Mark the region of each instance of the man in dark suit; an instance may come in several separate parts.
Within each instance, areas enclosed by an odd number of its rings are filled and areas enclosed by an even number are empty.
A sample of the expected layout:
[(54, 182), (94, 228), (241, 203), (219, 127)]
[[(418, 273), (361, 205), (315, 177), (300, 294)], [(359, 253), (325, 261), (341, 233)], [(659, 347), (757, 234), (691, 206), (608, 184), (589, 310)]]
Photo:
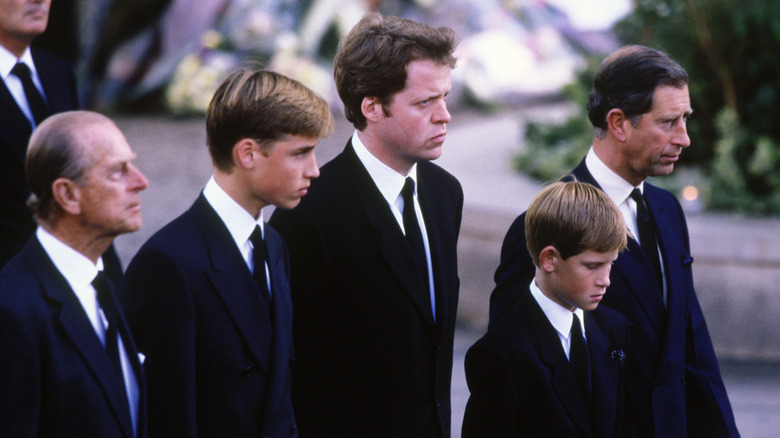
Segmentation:
[(428, 161), (440, 157), (450, 116), (446, 104), (454, 58), (455, 37), (451, 29), (431, 27), (399, 18), (368, 14), (349, 33), (335, 58), (335, 80), (348, 118), (357, 129), (342, 153), (322, 168), (322, 176), (313, 183), (309, 194), (294, 211), (275, 211), (270, 223), (282, 233), (290, 248), (296, 355), (293, 395), (302, 437), (448, 437), (450, 433), (450, 390), (454, 328), (458, 296), (456, 245), (460, 226), (463, 198), (461, 186), (453, 176)]
[[(670, 174), (683, 149), (690, 145), (685, 122), (691, 113), (687, 72), (663, 52), (642, 46), (626, 46), (609, 55), (597, 70), (588, 107), (595, 134), (591, 150), (569, 177), (601, 187), (621, 209), (631, 234), (627, 249), (619, 255), (611, 275), (611, 287), (602, 304), (621, 312), (632, 325), (631, 357), (632, 363), (631, 387), (633, 432), (635, 436), (673, 437), (678, 436), (706, 437), (739, 436), (702, 311), (693, 286), (692, 263), (687, 226), (681, 206), (673, 195), (644, 181), (646, 177)], [(533, 265), (525, 247), (522, 214), (510, 227), (502, 248), (501, 263), (495, 274), (496, 286), (491, 297), (490, 326), (497, 325), (519, 299), (519, 291), (528, 286), (533, 274)]]
[(149, 393), (149, 434), (162, 437), (226, 436), (298, 437), (291, 399), (291, 371), (293, 363), (292, 325), (287, 248), (278, 233), (263, 222), (262, 208), (271, 205), (292, 209), (319, 174), (313, 150), (321, 137), (329, 135), (333, 120), (326, 102), (300, 83), (279, 74), (252, 68), (240, 68), (231, 73), (217, 89), (207, 111), (207, 138), (215, 173), (191, 208), (151, 237), (129, 264), (122, 286), (122, 302), (141, 352), (145, 353)]
[(0, 272), (0, 429), (0, 437), (114, 437), (128, 438), (145, 436), (145, 384), (140, 359), (109, 280), (104, 280), (102, 255), (117, 235), (138, 230), (142, 224), (139, 192), (147, 187), (148, 181), (132, 163), (134, 155), (121, 132), (108, 118), (92, 112), (66, 112), (50, 117), (38, 127), (31, 139), (27, 160), (28, 181), (33, 193), (30, 204), (40, 225), (24, 247)]
[[(26, 184), (24, 169), (25, 155), (28, 141), (33, 130), (48, 115), (79, 108), (75, 77), (69, 66), (59, 59), (43, 51), (29, 47), (34, 39), (45, 31), (48, 23), (50, 0), (0, 0), (0, 57), (0, 170), (0, 269), (15, 254), (19, 252), (36, 228), (36, 223), (25, 203), (31, 192)], [(104, 256), (105, 270), (112, 280), (118, 282), (121, 278), (121, 265), (114, 249), (111, 245)], [(25, 65), (29, 75), (29, 81), (22, 79), (23, 73), (16, 64)], [(28, 101), (28, 95), (39, 104)]]
[(464, 416), (463, 437), (619, 437), (630, 436), (630, 428), (626, 349), (628, 345), (628, 323), (617, 311), (598, 306), (608, 288), (611, 265), (627, 242), (624, 219), (615, 204), (602, 192), (589, 184), (577, 182), (558, 182), (544, 189), (532, 203), (526, 216), (527, 247), (535, 263), (535, 276), (528, 288), (520, 293), (519, 302), (511, 311), (468, 351), (465, 363), (467, 380), (471, 393)]

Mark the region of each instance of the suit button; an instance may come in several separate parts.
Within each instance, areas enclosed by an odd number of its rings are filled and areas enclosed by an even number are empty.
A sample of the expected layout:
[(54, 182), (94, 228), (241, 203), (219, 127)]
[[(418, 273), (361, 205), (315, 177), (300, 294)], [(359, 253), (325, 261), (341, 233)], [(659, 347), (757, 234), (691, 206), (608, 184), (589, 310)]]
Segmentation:
[(254, 371), (254, 367), (250, 366), (252, 365), (247, 365), (241, 372), (241, 376), (245, 378), (249, 377)]
[(437, 408), (440, 408), (441, 406), (439, 398), (436, 398), (436, 404)]
[(685, 385), (686, 381), (685, 374), (683, 373), (680, 378), (680, 383), (683, 385)]
[(290, 360), (290, 367), (293, 368), (294, 368), (296, 363), (296, 359), (295, 356), (292, 356)]

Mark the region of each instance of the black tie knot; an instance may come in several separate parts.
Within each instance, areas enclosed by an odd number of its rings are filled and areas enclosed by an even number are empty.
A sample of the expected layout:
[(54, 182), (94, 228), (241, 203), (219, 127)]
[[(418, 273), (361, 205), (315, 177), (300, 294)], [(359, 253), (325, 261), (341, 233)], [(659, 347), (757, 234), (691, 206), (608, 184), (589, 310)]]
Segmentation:
[(260, 225), (256, 225), (249, 238), (253, 245), (252, 254), (252, 258), (254, 267), (253, 276), (260, 290), (260, 296), (264, 303), (270, 308), (270, 293), (266, 276), (266, 271), (265, 267), (266, 261), (266, 254), (263, 235)]
[(410, 177), (407, 177), (401, 192), (404, 203), (405, 210), (408, 203), (413, 205), (413, 199), (415, 184), (414, 180)]
[(30, 68), (24, 63), (18, 61), (11, 71), (11, 73), (17, 76), (22, 83), (26, 99), (32, 113), (36, 125), (40, 124), (49, 114), (49, 110), (39, 91), (33, 83)]

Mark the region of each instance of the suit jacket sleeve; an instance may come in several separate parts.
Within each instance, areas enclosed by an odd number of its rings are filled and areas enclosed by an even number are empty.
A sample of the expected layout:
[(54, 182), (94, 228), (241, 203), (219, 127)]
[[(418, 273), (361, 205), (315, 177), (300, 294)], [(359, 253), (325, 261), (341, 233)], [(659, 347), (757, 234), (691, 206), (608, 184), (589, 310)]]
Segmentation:
[(0, 377), (0, 425), (0, 437), (34, 437), (38, 435), (37, 427), (39, 420), (41, 383), (39, 366), (40, 360), (34, 340), (28, 326), (29, 322), (16, 312), (10, 310), (3, 306), (0, 310)]
[(149, 393), (149, 431), (161, 432), (161, 436), (195, 436), (197, 429), (196, 419), (195, 374), (195, 306), (187, 285), (188, 281), (175, 262), (167, 255), (153, 249), (142, 249), (129, 266), (122, 284), (122, 301), (127, 319), (140, 352), (147, 356), (143, 366), (147, 377), (147, 385), (154, 393)]
[(516, 386), (505, 360), (495, 352), (477, 343), (468, 352), (465, 361), (466, 378), (470, 393), (463, 421), (462, 438), (499, 437), (513, 437), (519, 435), (518, 425), (516, 421), (516, 413), (521, 409), (519, 397), (516, 393)]

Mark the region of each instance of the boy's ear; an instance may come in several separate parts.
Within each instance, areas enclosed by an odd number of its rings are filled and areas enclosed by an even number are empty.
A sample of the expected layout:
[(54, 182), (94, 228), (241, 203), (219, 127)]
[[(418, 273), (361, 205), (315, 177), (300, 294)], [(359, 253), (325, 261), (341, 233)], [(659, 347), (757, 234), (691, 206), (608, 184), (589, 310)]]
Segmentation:
[(261, 153), (261, 149), (259, 145), (254, 139), (244, 138), (235, 143), (233, 150), (233, 158), (236, 166), (246, 169), (252, 168), (257, 158), (259, 158), (257, 155)]
[(556, 269), (557, 263), (562, 259), (559, 252), (554, 246), (550, 245), (541, 250), (539, 257), (540, 268), (544, 271), (548, 273), (552, 272)]

